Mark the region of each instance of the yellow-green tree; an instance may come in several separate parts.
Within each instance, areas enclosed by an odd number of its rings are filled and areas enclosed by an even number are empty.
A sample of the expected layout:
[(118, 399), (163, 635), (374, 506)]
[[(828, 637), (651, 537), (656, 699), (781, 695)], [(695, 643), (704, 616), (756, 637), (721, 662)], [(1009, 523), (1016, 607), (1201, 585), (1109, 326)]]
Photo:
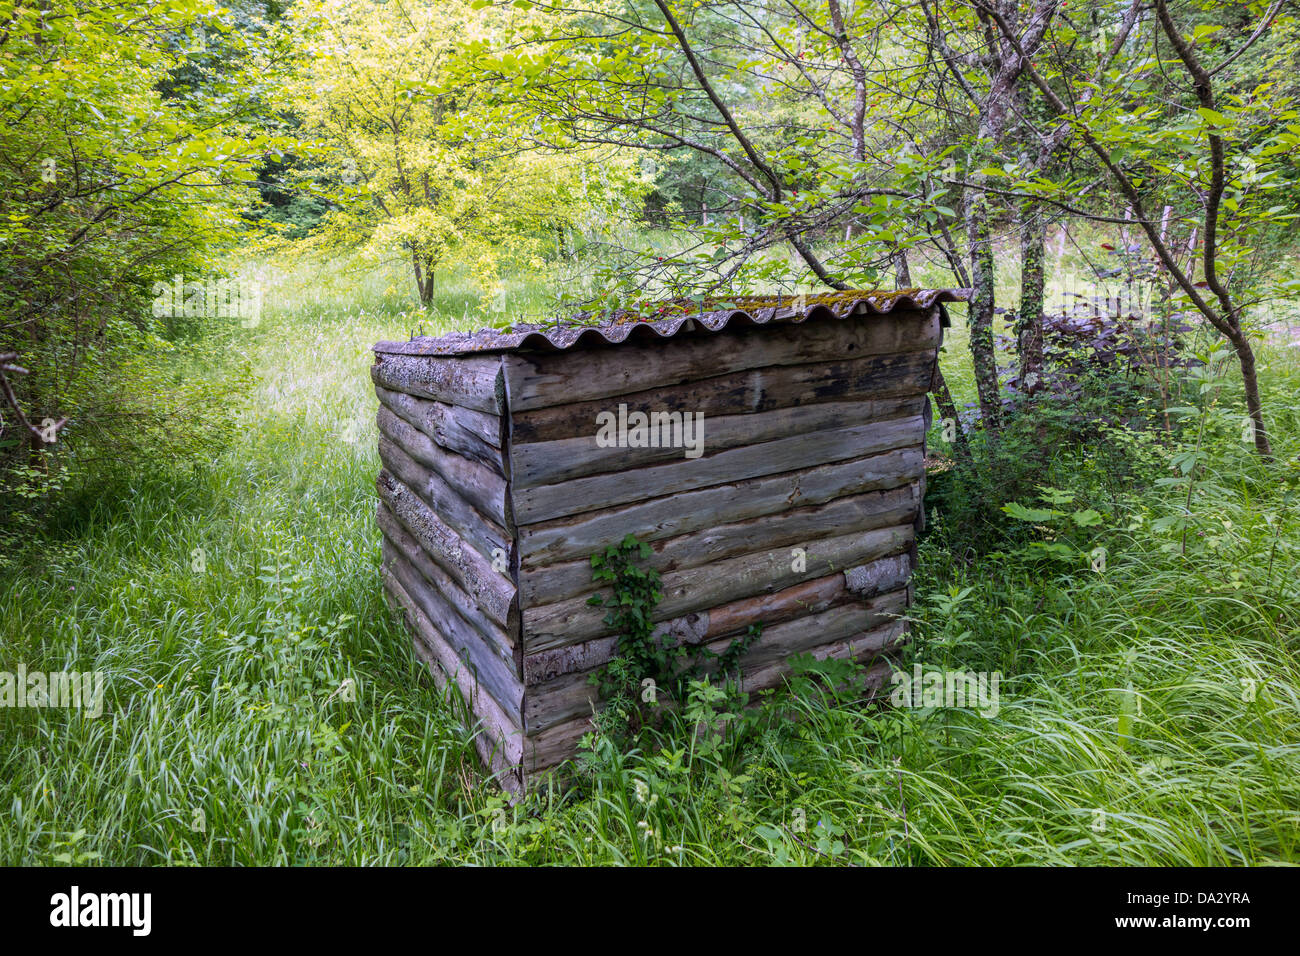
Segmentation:
[[(296, 6), (289, 20), (303, 54), (299, 68), (284, 90), (286, 107), (302, 119), (304, 137), (315, 140), (335, 210), (327, 217), (323, 241), (361, 246), (374, 257), (403, 259), (410, 264), (420, 302), (427, 307), (434, 294), (436, 269), (455, 263), (469, 263), (485, 292), (492, 293), (501, 261), (534, 257), (593, 212), (617, 203), (641, 187), (631, 163), (610, 156), (564, 155), (540, 147), (495, 90), (476, 76), (459, 52), (473, 43), (508, 44), (528, 27), (529, 13), (475, 10), (467, 0), (392, 0), (386, 3), (318, 0)], [(600, 161), (602, 176), (581, 176), (580, 166)]]

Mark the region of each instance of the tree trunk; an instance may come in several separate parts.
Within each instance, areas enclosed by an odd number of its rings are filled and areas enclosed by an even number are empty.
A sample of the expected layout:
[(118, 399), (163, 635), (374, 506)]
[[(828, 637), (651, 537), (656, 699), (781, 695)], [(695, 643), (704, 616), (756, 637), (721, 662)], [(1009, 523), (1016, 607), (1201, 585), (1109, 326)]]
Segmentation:
[(971, 190), (966, 205), (969, 251), (971, 266), (972, 294), (968, 306), (969, 343), (983, 424), (989, 431), (997, 431), (1001, 422), (1001, 402), (993, 334), (994, 298), (994, 267), (989, 228), (987, 199), (979, 190)]
[(931, 393), (934, 397), (943, 420), (950, 420), (953, 424), (954, 447), (960, 460), (969, 461), (971, 456), (968, 441), (962, 429), (956, 406), (937, 359), (930, 387)]
[(1031, 200), (1025, 203), (1022, 211), (1021, 236), (1022, 277), (1019, 316), (1016, 329), (1018, 350), (1020, 358), (1020, 387), (1028, 394), (1032, 394), (1040, 384), (1044, 356), (1043, 325), (1045, 277), (1044, 264), (1044, 253), (1046, 237), (1046, 224), (1041, 205)]
[(417, 294), (422, 307), (427, 309), (431, 303), (434, 291), (435, 269), (436, 263), (420, 256), (414, 248), (412, 248), (411, 255), (415, 282), (417, 287)]
[(423, 306), (424, 302), (424, 286), (422, 266), (420, 259), (414, 247), (411, 247), (411, 258), (413, 269), (414, 279), (417, 289), (417, 295)]
[(895, 275), (895, 289), (914, 288), (909, 267), (906, 250), (902, 248), (895, 247), (892, 257)]
[(1241, 369), (1248, 412), (1253, 424), (1254, 444), (1259, 455), (1266, 461), (1273, 461), (1273, 455), (1262, 412), (1262, 403), (1259, 388), (1255, 355), (1247, 335), (1238, 330), (1229, 337), (1236, 352)]

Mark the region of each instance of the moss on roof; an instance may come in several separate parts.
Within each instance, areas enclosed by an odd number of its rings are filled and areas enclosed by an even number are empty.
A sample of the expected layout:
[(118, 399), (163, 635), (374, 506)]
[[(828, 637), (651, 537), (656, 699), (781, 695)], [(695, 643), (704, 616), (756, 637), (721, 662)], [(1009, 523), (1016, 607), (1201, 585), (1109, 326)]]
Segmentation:
[(822, 305), (838, 313), (868, 297), (885, 311), (898, 299), (913, 297), (923, 291), (919, 287), (893, 290), (847, 290), (816, 294), (754, 295), (723, 297), (680, 298), (639, 304), (631, 308), (614, 310), (612, 317), (609, 312), (594, 311), (575, 316), (574, 321), (607, 324), (624, 324), (728, 311), (751, 311), (756, 309), (792, 307), (799, 303), (804, 311)]

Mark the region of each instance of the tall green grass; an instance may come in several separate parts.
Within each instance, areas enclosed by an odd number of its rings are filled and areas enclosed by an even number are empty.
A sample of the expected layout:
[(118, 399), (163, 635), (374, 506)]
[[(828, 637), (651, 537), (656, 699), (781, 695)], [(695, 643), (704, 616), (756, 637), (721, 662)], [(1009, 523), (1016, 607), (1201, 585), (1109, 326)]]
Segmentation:
[[(456, 707), (434, 689), (381, 600), (372, 491), (377, 462), (368, 348), (375, 340), (487, 321), (469, 279), (446, 281), (435, 320), (411, 310), (398, 272), (350, 275), (338, 266), (285, 271), (268, 297), (263, 322), (230, 342), (258, 376), (233, 446), (190, 474), (143, 478), (127, 494), (89, 506), (73, 531), (40, 543), (40, 558), (0, 583), (0, 669), (104, 671), (109, 695), (97, 720), (74, 711), (0, 708), (0, 863), (152, 864), (473, 863), (1254, 864), (1297, 861), (1300, 850), (1300, 668), (1296, 664), (1300, 519), (1284, 502), (1279, 476), (1225, 436), (1215, 448), (1190, 549), (1151, 524), (1183, 504), (1177, 493), (1143, 481), (1113, 502), (1096, 534), (1109, 550), (1106, 571), (1042, 562), (1014, 551), (967, 561), (945, 536), (942, 513), (923, 549), (910, 662), (1003, 673), (997, 716), (954, 710), (874, 709), (801, 678), (801, 692), (734, 718), (725, 740), (670, 729), (658, 748), (591, 753), (574, 789), (510, 806), (480, 768)], [(1293, 349), (1266, 352), (1267, 390), (1281, 460), (1300, 453), (1300, 370)], [(1054, 483), (1088, 485), (1088, 456), (1056, 460)], [(967, 381), (964, 350), (950, 349), (943, 362), (957, 390)], [(521, 279), (517, 292), (543, 302), (547, 290)]]

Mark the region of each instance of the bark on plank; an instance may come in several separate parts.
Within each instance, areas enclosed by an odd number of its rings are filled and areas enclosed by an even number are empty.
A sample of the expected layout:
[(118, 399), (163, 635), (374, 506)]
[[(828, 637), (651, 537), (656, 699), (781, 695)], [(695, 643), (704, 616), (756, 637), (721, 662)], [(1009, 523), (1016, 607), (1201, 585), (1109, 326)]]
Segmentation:
[[(660, 622), (750, 596), (773, 592), (875, 559), (904, 552), (911, 546), (914, 532), (910, 524), (864, 532), (855, 532), (808, 543), (805, 569), (793, 570), (790, 547), (761, 551), (714, 563), (705, 574), (696, 568), (664, 575), (661, 583), (662, 601), (656, 606), (652, 620)], [(522, 610), (525, 657), (542, 650), (577, 643), (607, 634), (604, 608), (589, 606), (585, 596)]]
[(518, 525), (523, 525), (684, 492), (772, 474), (802, 472), (819, 465), (852, 459), (921, 443), (921, 416), (816, 432), (717, 452), (700, 458), (636, 469), (635, 473), (612, 473), (513, 491), (513, 515)]
[(450, 488), (482, 514), (503, 528), (509, 529), (507, 483), (505, 478), (479, 463), (439, 447), (427, 436), (382, 405), (377, 414), (377, 422), (380, 432), (418, 463), (438, 474)]
[[(669, 413), (660, 408), (628, 405), (628, 413), (637, 412), (685, 416), (697, 446), (709, 453), (800, 435), (915, 416), (920, 410), (920, 393), (909, 399), (884, 402), (831, 402), (750, 413), (690, 418), (693, 412)], [(602, 446), (598, 441), (598, 429), (594, 417), (586, 423), (579, 437), (521, 444), (515, 434), (511, 448), (511, 473), (516, 490), (614, 471), (627, 471), (657, 463), (685, 459), (687, 450), (683, 446), (643, 447)], [(656, 428), (646, 435), (658, 444), (661, 436)], [(674, 427), (670, 442), (686, 431)], [(617, 407), (603, 409), (618, 417)]]
[(441, 357), (397, 355), (380, 353), (371, 367), (371, 376), (374, 383), (391, 391), (400, 392), (497, 415), (501, 412), (500, 395), (501, 360), (499, 356), (481, 357)]
[(634, 529), (641, 540), (653, 541), (771, 514), (806, 505), (819, 504), (843, 496), (899, 487), (915, 481), (923, 473), (924, 462), (919, 445), (790, 474), (752, 479), (625, 506), (621, 505), (559, 520), (519, 527), (520, 560), (534, 567), (589, 557)]
[(445, 449), (480, 463), (500, 475), (505, 475), (500, 433), (502, 421), (497, 417), (470, 409), (425, 399), (376, 386), (375, 390), (380, 403)]
[(893, 556), (845, 571), (846, 588), (860, 597), (867, 597), (894, 589), (907, 584), (910, 580), (914, 562), (911, 552)]
[(589, 671), (606, 663), (611, 659), (616, 649), (617, 641), (616, 637), (605, 637), (526, 655), (523, 664), (526, 695), (531, 692), (532, 685), (541, 684), (565, 674)]
[[(824, 503), (711, 528), (651, 543), (652, 555), (642, 563), (662, 574), (687, 569), (765, 548), (796, 545), (851, 531), (863, 531), (912, 522), (921, 504), (912, 484), (897, 488), (840, 498)], [(519, 581), (521, 604), (526, 607), (552, 603), (596, 591), (589, 558), (539, 567), (523, 563)]]
[(513, 579), (495, 570), (490, 562), (475, 548), (466, 543), (411, 490), (386, 471), (381, 471), (376, 483), (379, 496), (406, 530), (418, 541), (422, 550), (476, 601), (491, 620), (510, 633), (514, 633), (511, 613), (515, 605), (516, 588)]

